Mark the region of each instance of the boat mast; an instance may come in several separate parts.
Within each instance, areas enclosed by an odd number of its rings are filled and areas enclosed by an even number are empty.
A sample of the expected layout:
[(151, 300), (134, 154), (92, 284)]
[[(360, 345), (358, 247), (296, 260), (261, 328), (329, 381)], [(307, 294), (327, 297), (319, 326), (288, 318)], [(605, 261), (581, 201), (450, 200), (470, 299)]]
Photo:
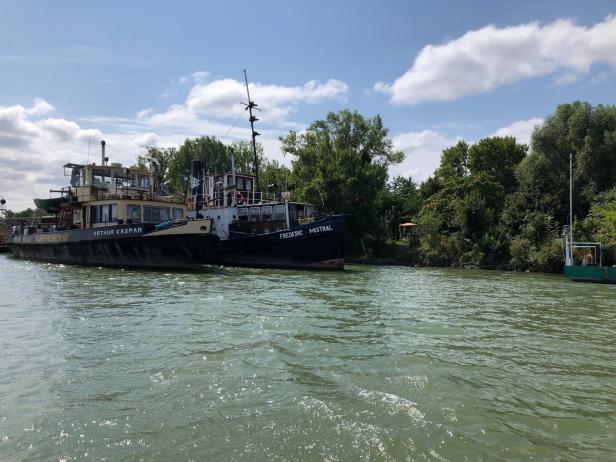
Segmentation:
[(242, 102), (246, 107), (249, 112), (249, 120), (251, 125), (252, 139), (252, 143), (254, 158), (255, 184), (253, 190), (254, 192), (258, 188), (259, 182), (259, 173), (257, 153), (256, 146), (256, 137), (261, 134), (254, 130), (254, 123), (260, 119), (253, 115), (253, 108), (257, 108), (257, 110), (260, 110), (255, 102), (251, 100), (250, 95), (248, 83), (246, 70), (244, 68), (244, 74), (247, 93), (248, 99), (248, 104)]

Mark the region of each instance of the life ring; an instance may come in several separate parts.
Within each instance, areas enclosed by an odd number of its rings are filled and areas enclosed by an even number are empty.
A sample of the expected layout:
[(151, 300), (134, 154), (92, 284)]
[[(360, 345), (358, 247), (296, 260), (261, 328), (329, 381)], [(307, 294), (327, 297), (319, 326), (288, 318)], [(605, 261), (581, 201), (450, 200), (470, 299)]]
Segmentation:
[(236, 197), (236, 204), (238, 205), (242, 205), (244, 201), (244, 197), (241, 192), (237, 191), (236, 194), (235, 199)]

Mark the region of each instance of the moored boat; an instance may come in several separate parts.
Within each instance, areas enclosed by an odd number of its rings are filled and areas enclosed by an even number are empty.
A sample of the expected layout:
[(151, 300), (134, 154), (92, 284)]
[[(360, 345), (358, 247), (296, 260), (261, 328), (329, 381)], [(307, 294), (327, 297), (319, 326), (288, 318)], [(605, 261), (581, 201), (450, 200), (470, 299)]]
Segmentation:
[(212, 231), (212, 219), (187, 220), (186, 215), (186, 205), (170, 196), (161, 194), (162, 188), (154, 167), (149, 171), (137, 168), (126, 168), (117, 163), (107, 164), (103, 149), (101, 165), (65, 164), (64, 168), (70, 178), (70, 186), (58, 190), (59, 198), (34, 201), (53, 216), (18, 221), (13, 223), (7, 245), (10, 252), (14, 257), (49, 262), (100, 266), (177, 269), (198, 269), (210, 262), (211, 253), (220, 238)]
[(193, 175), (195, 186), (192, 197), (188, 198), (189, 208), (188, 217), (211, 219), (214, 233), (220, 238), (212, 252), (212, 261), (219, 264), (239, 266), (344, 270), (344, 216), (340, 214), (328, 215), (319, 215), (312, 204), (289, 201), (289, 193), (283, 193), (281, 197), (254, 191), (256, 181), (254, 176), (234, 173), (214, 175), (200, 179), (202, 163), (196, 160), (193, 164)]
[(564, 275), (571, 280), (578, 282), (586, 282), (616, 284), (616, 266), (609, 267), (603, 265), (602, 244), (599, 242), (577, 242), (570, 240), (570, 234), (567, 230), (564, 234), (565, 240), (565, 258)]

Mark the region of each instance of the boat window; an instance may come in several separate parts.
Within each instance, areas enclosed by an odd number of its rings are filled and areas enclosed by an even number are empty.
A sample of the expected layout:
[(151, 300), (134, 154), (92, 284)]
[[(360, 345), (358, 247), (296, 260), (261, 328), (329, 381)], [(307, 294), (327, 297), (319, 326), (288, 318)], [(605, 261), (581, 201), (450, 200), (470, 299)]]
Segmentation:
[(173, 208), (172, 210), (173, 214), (172, 218), (175, 220), (183, 218), (183, 209), (181, 208)]
[(116, 204), (110, 204), (109, 207), (109, 216), (110, 220), (108, 221), (114, 221), (114, 222), (118, 220), (118, 205)]
[(250, 207), (249, 212), (249, 221), (253, 222), (260, 221), (260, 207), (256, 206), (258, 207)]
[(98, 172), (94, 174), (93, 175), (93, 184), (96, 185), (110, 185), (112, 184), (110, 172)]
[(262, 220), (265, 221), (270, 221), (272, 218), (272, 206), (263, 206), (262, 209)]
[(116, 176), (115, 178), (116, 184), (123, 187), (123, 188), (127, 188), (134, 187), (134, 181), (132, 177), (126, 177), (124, 176), (120, 177)]
[(143, 175), (139, 175), (138, 178), (138, 187), (141, 188), (149, 188), (150, 186), (150, 180), (148, 176)]
[(245, 208), (240, 208), (238, 209), (238, 213), (239, 221), (248, 221), (248, 209), (244, 207)]
[(273, 220), (278, 221), (284, 221), (285, 219), (285, 206), (282, 204), (278, 205), (275, 205), (273, 209)]
[(139, 205), (127, 205), (127, 222), (132, 223), (140, 223), (141, 221), (141, 206)]
[(312, 205), (306, 205), (306, 217), (308, 218), (312, 218), (314, 213), (314, 206)]
[(299, 224), (299, 220), (303, 214), (303, 212), (301, 216), (299, 210), (302, 206), (298, 204), (289, 204), (288, 206), (289, 220), (289, 224), (292, 226)]
[(110, 221), (109, 207), (107, 206), (99, 206), (100, 208), (100, 221), (105, 223)]
[(104, 223), (117, 222), (117, 204), (105, 204), (103, 205), (95, 205), (91, 206), (91, 223)]
[(253, 187), (252, 186), (252, 179), (250, 178), (245, 178), (244, 186), (244, 190), (248, 191), (252, 191)]
[(143, 222), (150, 223), (159, 223), (170, 220), (170, 213), (169, 208), (163, 207), (143, 206), (144, 218)]

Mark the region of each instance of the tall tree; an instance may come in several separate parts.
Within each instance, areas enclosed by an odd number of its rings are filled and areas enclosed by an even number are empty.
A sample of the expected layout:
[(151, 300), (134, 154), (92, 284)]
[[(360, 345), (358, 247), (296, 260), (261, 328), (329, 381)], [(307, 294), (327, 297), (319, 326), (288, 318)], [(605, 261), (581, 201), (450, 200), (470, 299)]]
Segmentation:
[(382, 230), (383, 224), (377, 213), (376, 203), (378, 194), (385, 190), (388, 176), (387, 169), (390, 164), (400, 162), (403, 158), (403, 154), (395, 149), (387, 131), (378, 115), (372, 118), (365, 118), (357, 112), (345, 110), (336, 113), (329, 113), (326, 119), (313, 122), (302, 135), (292, 132), (281, 138), (283, 152), (293, 155), (293, 181), (296, 187), (295, 192), (297, 197), (322, 206), (327, 210), (348, 213), (348, 225), (347, 242), (355, 245), (359, 239), (362, 243), (369, 234), (378, 240), (383, 234)]
[(517, 180), (514, 173), (516, 167), (525, 157), (528, 149), (526, 145), (518, 144), (514, 137), (490, 137), (481, 140), (477, 143), (471, 146), (468, 152), (468, 166), (471, 174), (485, 173), (496, 182), (503, 186), (505, 193), (512, 193), (517, 187)]
[(149, 169), (153, 163), (157, 165), (158, 172), (163, 182), (168, 181), (169, 171), (169, 167), (171, 160), (177, 155), (177, 150), (175, 147), (167, 148), (156, 148), (150, 147), (145, 155), (139, 155), (137, 158), (137, 167), (144, 169)]

